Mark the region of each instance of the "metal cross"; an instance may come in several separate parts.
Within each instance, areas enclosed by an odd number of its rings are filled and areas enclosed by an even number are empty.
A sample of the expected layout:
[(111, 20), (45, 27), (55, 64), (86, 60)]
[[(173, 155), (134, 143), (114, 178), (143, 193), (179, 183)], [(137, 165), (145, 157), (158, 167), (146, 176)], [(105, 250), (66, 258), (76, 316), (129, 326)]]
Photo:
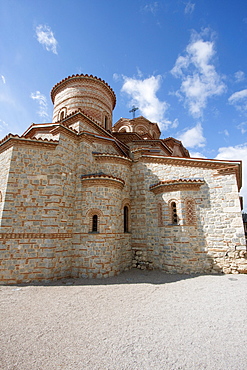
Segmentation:
[(139, 108), (134, 106), (134, 104), (132, 108), (132, 109), (128, 112), (133, 113), (133, 120), (135, 117), (135, 113)]

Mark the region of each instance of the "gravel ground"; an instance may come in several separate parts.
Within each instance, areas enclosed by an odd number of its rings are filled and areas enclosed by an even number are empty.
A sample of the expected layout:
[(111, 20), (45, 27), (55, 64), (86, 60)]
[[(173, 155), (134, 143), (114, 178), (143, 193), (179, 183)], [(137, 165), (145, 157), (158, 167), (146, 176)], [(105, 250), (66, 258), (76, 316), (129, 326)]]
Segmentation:
[(156, 271), (148, 271), (132, 270), (121, 274), (117, 277), (101, 280), (68, 279), (48, 284), (0, 286), (0, 368), (24, 370), (48, 369), (107, 369), (111, 370), (188, 369), (232, 370), (247, 369), (247, 337), (246, 324), (247, 300), (247, 275), (169, 275)]

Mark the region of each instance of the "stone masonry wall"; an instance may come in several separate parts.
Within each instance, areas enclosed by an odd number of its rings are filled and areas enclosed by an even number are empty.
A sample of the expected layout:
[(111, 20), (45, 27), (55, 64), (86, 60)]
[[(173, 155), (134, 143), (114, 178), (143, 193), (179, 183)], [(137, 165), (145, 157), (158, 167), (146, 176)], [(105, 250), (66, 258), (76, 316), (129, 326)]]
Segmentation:
[[(129, 191), (130, 187), (130, 170), (131, 162), (127, 161), (122, 163), (118, 163), (119, 152), (110, 144), (104, 144), (97, 141), (93, 141), (90, 143), (81, 141), (79, 153), (77, 171), (77, 184), (75, 208), (74, 227), (74, 240), (73, 245), (75, 256), (72, 271), (73, 276), (105, 277), (114, 275), (125, 269), (130, 267), (131, 261), (131, 245), (130, 241), (131, 237), (131, 233), (124, 233), (123, 222), (123, 206), (130, 203)], [(121, 189), (114, 186), (111, 182), (107, 183), (96, 182), (87, 186), (80, 179), (81, 175), (89, 175), (95, 173), (101, 173), (125, 180), (125, 185)], [(98, 214), (99, 228), (97, 233), (91, 233), (93, 214)], [(109, 156), (95, 157), (94, 152), (108, 153)]]
[(0, 171), (0, 227), (1, 225), (2, 213), (3, 211), (5, 196), (7, 184), (9, 173), (10, 164), (12, 155), (12, 148), (10, 148), (0, 153), (0, 164), (1, 162)]
[[(143, 162), (136, 163), (133, 167), (132, 190), (132, 207), (134, 216), (136, 220), (140, 219), (139, 225), (136, 221), (132, 238), (132, 246), (135, 264), (137, 251), (142, 251), (146, 256), (148, 264), (154, 268), (160, 268), (168, 272), (175, 273), (217, 272), (224, 271), (231, 272), (244, 271), (247, 266), (247, 261), (244, 256), (246, 248), (235, 174), (219, 175), (215, 169), (211, 169), (188, 166), (169, 165), (162, 163), (147, 163)], [(205, 184), (201, 186), (200, 190), (192, 191), (173, 191), (155, 195), (148, 187), (163, 180), (174, 179), (178, 178), (204, 178)], [(194, 200), (196, 224), (192, 225), (186, 224), (185, 200), (189, 198)], [(169, 204), (172, 200), (176, 201), (179, 225), (172, 225)], [(162, 209), (162, 225), (159, 219), (159, 210), (160, 204)], [(241, 251), (235, 253), (233, 258), (234, 250)]]
[(74, 173), (76, 153), (77, 149), (73, 140), (68, 140), (60, 135), (60, 145), (47, 146), (35, 145), (26, 145), (22, 143), (14, 145), (5, 199), (5, 205), (3, 213), (0, 234), (2, 260), (0, 266), (0, 280), (5, 282), (24, 281), (43, 279), (51, 279), (71, 275), (71, 270), (74, 196), (75, 186)]

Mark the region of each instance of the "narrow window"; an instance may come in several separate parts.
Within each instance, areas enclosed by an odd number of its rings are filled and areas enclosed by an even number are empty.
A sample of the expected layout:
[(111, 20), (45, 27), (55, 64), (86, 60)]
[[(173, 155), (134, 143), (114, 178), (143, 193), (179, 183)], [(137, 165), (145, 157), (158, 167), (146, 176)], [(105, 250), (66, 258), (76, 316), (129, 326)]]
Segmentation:
[(106, 115), (104, 121), (105, 129), (108, 129), (108, 118)]
[(63, 120), (64, 118), (64, 111), (61, 111), (60, 116), (60, 120)]
[(98, 217), (97, 215), (93, 215), (92, 220), (92, 232), (98, 232)]
[(178, 224), (178, 222), (177, 209), (176, 204), (177, 203), (173, 202), (171, 204), (171, 210), (172, 224)]
[(129, 220), (129, 211), (127, 206), (125, 206), (124, 209), (124, 231), (125, 233), (129, 232), (129, 228), (128, 226), (129, 222), (128, 218)]

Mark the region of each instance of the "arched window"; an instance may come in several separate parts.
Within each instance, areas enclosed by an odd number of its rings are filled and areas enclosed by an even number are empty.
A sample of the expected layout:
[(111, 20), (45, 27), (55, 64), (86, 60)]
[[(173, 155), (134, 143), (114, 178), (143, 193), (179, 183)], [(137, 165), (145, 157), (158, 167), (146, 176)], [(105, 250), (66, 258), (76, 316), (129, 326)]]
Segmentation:
[(172, 201), (170, 205), (171, 209), (171, 218), (172, 224), (178, 224), (178, 220), (177, 209), (176, 202), (174, 201)]
[(92, 232), (98, 232), (98, 215), (93, 215), (92, 218)]
[(60, 121), (64, 119), (66, 116), (67, 110), (65, 107), (61, 109), (59, 113), (59, 119)]
[(90, 233), (98, 233), (102, 232), (101, 230), (101, 226), (103, 214), (102, 214), (101, 210), (97, 209), (89, 209), (86, 215), (87, 215), (87, 219), (88, 231)]
[(128, 206), (124, 206), (124, 231), (125, 233), (129, 232), (129, 211)]

